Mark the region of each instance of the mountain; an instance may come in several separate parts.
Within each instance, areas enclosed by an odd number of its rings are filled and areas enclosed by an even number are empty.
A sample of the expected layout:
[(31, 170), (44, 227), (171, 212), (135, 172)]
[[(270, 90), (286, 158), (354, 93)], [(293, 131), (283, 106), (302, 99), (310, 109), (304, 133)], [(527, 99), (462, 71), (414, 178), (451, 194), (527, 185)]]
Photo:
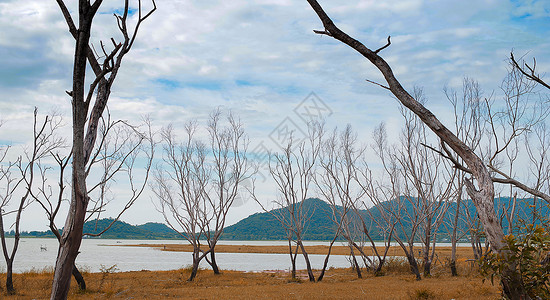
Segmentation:
[[(274, 215), (283, 215), (288, 217), (288, 211), (286, 208), (274, 209), (271, 213), (256, 213), (240, 221), (233, 225), (226, 227), (223, 232), (222, 239), (229, 240), (286, 240), (287, 237), (284, 229)], [(303, 238), (305, 240), (327, 240), (332, 239), (336, 226), (330, 217), (331, 213), (331, 209), (329, 204), (319, 199), (313, 198), (304, 200), (303, 209), (310, 218), (308, 223), (305, 228)]]
[[(256, 213), (232, 225), (225, 228), (221, 238), (225, 240), (286, 240), (286, 232), (274, 215), (288, 216), (288, 211), (285, 207), (268, 212)], [(303, 233), (303, 240), (332, 240), (336, 225), (331, 218), (331, 208), (329, 204), (319, 199), (312, 198), (304, 200), (303, 207), (309, 219)], [(163, 223), (148, 223), (135, 226), (122, 221), (117, 221), (100, 237), (108, 239), (182, 239), (180, 235)], [(539, 215), (546, 216), (550, 215), (549, 206), (542, 204), (540, 200), (535, 207), (532, 199), (518, 199), (515, 210), (515, 220), (521, 219), (530, 222), (533, 209), (537, 210)], [(371, 207), (368, 211), (363, 209), (359, 212), (367, 222), (373, 240), (383, 240), (383, 232), (378, 231), (373, 220), (382, 218), (377, 207)], [(86, 222), (84, 226), (84, 233), (99, 233), (110, 224), (113, 219), (101, 219)], [(503, 214), (505, 208), (511, 211), (512, 199), (507, 197), (495, 198), (495, 207), (499, 216)], [(397, 199), (379, 204), (387, 207), (398, 208), (402, 210), (401, 215), (407, 216), (404, 212), (412, 213), (414, 210), (410, 202), (404, 201), (404, 205), (397, 205)], [(54, 238), (53, 234), (49, 231), (21, 232), (21, 237)], [(461, 211), (467, 210), (471, 216), (476, 216), (476, 209), (471, 200), (463, 200)], [(456, 210), (456, 203), (452, 202), (445, 217), (452, 220)], [(444, 241), (448, 233), (442, 225), (438, 233), (438, 239)], [(459, 224), (460, 229), (466, 231), (468, 227), (465, 220), (461, 220)], [(394, 234), (402, 236), (406, 233), (396, 226)], [(503, 217), (503, 228), (508, 232), (508, 221)], [(9, 236), (14, 236), (13, 230), (5, 233)], [(403, 217), (404, 224), (408, 222), (407, 217)]]
[[(277, 209), (270, 212), (256, 213), (224, 229), (222, 239), (235, 240), (286, 240), (285, 231), (273, 214), (278, 215), (282, 213), (289, 214), (286, 209)], [(311, 198), (304, 201), (304, 208), (310, 218), (310, 222), (306, 225), (303, 236), (303, 240), (332, 240), (336, 226), (331, 219), (331, 208), (329, 204), (319, 199)], [(517, 199), (514, 216), (515, 220), (525, 220), (529, 222), (534, 208), (543, 216), (549, 216), (550, 208), (546, 205), (539, 203), (534, 207), (532, 199)], [(373, 219), (382, 219), (378, 207), (372, 207), (367, 210), (359, 210), (366, 223), (374, 240), (384, 240), (383, 232), (378, 230)], [(397, 199), (378, 204), (387, 208), (400, 209), (404, 224), (411, 221), (407, 219), (407, 212), (412, 215), (414, 211), (411, 201), (402, 201), (403, 205), (397, 205)], [(505, 209), (511, 210), (513, 200), (508, 197), (495, 198), (495, 207), (498, 215), (502, 216)], [(472, 217), (476, 216), (476, 210), (472, 200), (462, 200), (461, 213), (466, 209)], [(452, 202), (449, 206), (445, 219), (452, 220), (456, 211), (456, 203)], [(442, 241), (449, 237), (445, 227), (441, 226), (438, 232), (438, 240)], [(396, 227), (394, 234), (404, 237), (406, 233), (410, 233), (410, 228), (406, 228), (404, 233), (401, 228)], [(460, 230), (465, 232), (469, 229), (465, 219), (461, 219), (459, 223)], [(508, 232), (508, 220), (504, 217), (502, 221), (505, 232)]]
[[(161, 223), (148, 223), (135, 226), (122, 221), (116, 221), (109, 229), (100, 236), (100, 238), (111, 239), (180, 239), (181, 236), (165, 224)], [(106, 219), (102, 219), (89, 221), (84, 224), (83, 232), (93, 234), (99, 233), (112, 223), (113, 219), (108, 218)], [(52, 238), (56, 238), (50, 230), (46, 231), (40, 231), (22, 232), (20, 237)], [(6, 233), (8, 237), (14, 235), (13, 229), (12, 231)]]
[[(141, 225), (135, 226), (122, 221), (116, 221), (108, 230), (101, 235), (102, 238), (111, 239), (173, 239), (181, 237), (176, 232), (164, 224), (160, 223), (148, 223)], [(85, 223), (83, 233), (97, 234), (103, 230), (112, 223), (113, 219), (107, 219), (93, 220)]]

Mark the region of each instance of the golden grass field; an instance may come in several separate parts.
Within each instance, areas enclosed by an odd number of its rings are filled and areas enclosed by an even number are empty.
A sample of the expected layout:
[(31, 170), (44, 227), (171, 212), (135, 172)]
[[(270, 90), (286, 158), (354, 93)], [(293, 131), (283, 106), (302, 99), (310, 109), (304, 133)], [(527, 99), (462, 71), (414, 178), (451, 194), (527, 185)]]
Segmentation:
[[(223, 270), (221, 275), (215, 275), (209, 270), (200, 270), (194, 282), (187, 282), (190, 270), (184, 269), (169, 271), (149, 271), (102, 273), (83, 273), (89, 289), (85, 292), (79, 292), (73, 279), (69, 299), (248, 299), (500, 299), (499, 285), (494, 286), (488, 281), (484, 281), (470, 265), (465, 262), (466, 256), (460, 256), (459, 269), (460, 276), (451, 278), (448, 268), (442, 263), (435, 263), (431, 277), (416, 281), (405, 263), (397, 261), (390, 262), (384, 271), (385, 275), (377, 277), (365, 272), (363, 279), (358, 279), (355, 272), (350, 269), (328, 269), (323, 282), (313, 283), (307, 282), (307, 276), (301, 271), (298, 280), (290, 280), (290, 275), (282, 271), (249, 272), (231, 271)], [(14, 274), (14, 281), (17, 294), (9, 296), (5, 294), (5, 274), (0, 274), (1, 285), (0, 290), (0, 299), (48, 299), (53, 275), (49, 269), (44, 271)], [(259, 250), (256, 246), (238, 246), (242, 251)], [(315, 254), (316, 247), (308, 247)], [(218, 252), (222, 249), (230, 250), (224, 246)], [(316, 277), (320, 271), (315, 271)]]

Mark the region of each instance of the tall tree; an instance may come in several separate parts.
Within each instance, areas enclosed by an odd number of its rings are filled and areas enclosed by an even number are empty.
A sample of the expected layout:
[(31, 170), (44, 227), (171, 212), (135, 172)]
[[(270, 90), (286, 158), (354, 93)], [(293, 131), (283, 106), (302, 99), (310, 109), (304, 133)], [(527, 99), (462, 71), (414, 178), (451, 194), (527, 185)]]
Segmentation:
[[(93, 233), (83, 233), (89, 236), (99, 236), (109, 229), (136, 201), (142, 194), (147, 184), (153, 160), (155, 143), (149, 120), (145, 120), (146, 131), (142, 131), (141, 126), (134, 126), (122, 121), (111, 121), (109, 113), (107, 118), (102, 118), (99, 129), (98, 145), (87, 167), (87, 173), (92, 173), (99, 176), (92, 176), (88, 178), (88, 193), (91, 203), (85, 221), (101, 218), (101, 214), (108, 209), (108, 205), (113, 199), (109, 197), (110, 193), (110, 182), (115, 181), (128, 183), (129, 196), (125, 204), (108, 225), (99, 232)], [(35, 176), (37, 182), (30, 191), (30, 196), (43, 208), (48, 220), (49, 228), (59, 241), (61, 240), (61, 231), (56, 224), (56, 219), (61, 208), (67, 197), (66, 191), (69, 184), (65, 175), (72, 155), (68, 146), (64, 145), (65, 151), (58, 151), (61, 149), (53, 149), (49, 151), (56, 163), (54, 167), (48, 162), (37, 161), (36, 166), (38, 170)], [(73, 275), (80, 289), (85, 291), (86, 287), (85, 281), (75, 264), (73, 268)], [(135, 163), (139, 159), (146, 158), (143, 175), (136, 175), (135, 169), (139, 166)], [(55, 184), (51, 184), (48, 179), (51, 173), (59, 179)], [(125, 195), (118, 195), (116, 200), (122, 200)]]
[(251, 167), (247, 159), (248, 140), (246, 137), (242, 124), (230, 113), (227, 117), (227, 123), (224, 127), (221, 120), (222, 112), (218, 109), (211, 114), (207, 129), (209, 134), (209, 138), (211, 150), (211, 180), (209, 180), (209, 186), (205, 191), (204, 196), (206, 197), (209, 210), (212, 215), (212, 222), (207, 223), (205, 234), (209, 246), (210, 258), (205, 257), (208, 262), (211, 266), (215, 274), (220, 274), (215, 255), (215, 247), (223, 232), (226, 222), (226, 217), (234, 201), (239, 194), (243, 181), (250, 176)]
[(189, 242), (193, 246), (192, 259), (192, 270), (188, 281), (192, 281), (196, 276), (200, 262), (210, 251), (201, 252), (201, 240), (212, 217), (208, 213), (207, 201), (204, 195), (210, 179), (211, 170), (207, 165), (207, 155), (206, 144), (196, 139), (197, 125), (193, 122), (188, 122), (185, 127), (185, 137), (182, 142), (178, 142), (172, 126), (162, 129), (162, 136), (164, 144), (163, 166), (159, 165), (155, 173), (155, 182), (153, 186), (153, 190), (159, 200), (159, 210), (163, 215), (167, 224)]
[[(494, 251), (501, 254), (505, 257), (509, 256), (509, 252), (505, 247), (503, 230), (493, 206), (495, 181), (512, 184), (550, 202), (550, 196), (530, 188), (509, 176), (499, 173), (504, 178), (492, 178), (490, 171), (497, 171), (487, 164), (468, 145), (442, 124), (436, 116), (406, 91), (394, 75), (390, 65), (378, 54), (391, 45), (390, 38), (388, 38), (388, 43), (376, 50), (372, 50), (359, 41), (353, 38), (338, 28), (316, 0), (307, 0), (323, 24), (325, 30), (314, 30), (315, 33), (329, 36), (349, 46), (370, 61), (380, 72), (383, 76), (388, 86), (380, 85), (388, 90), (406, 107), (418, 116), (437, 136), (441, 141), (442, 147), (447, 147), (463, 160), (467, 171), (474, 177), (465, 180), (466, 190), (476, 206), (477, 212), (491, 246)], [(513, 299), (527, 298), (528, 296), (521, 282), (521, 278), (513, 263), (503, 273), (501, 281), (505, 295)]]
[[(297, 253), (300, 249), (305, 261), (309, 280), (314, 283), (315, 279), (307, 252), (303, 244), (303, 236), (306, 231), (313, 213), (304, 204), (305, 200), (309, 198), (311, 185), (314, 184), (314, 177), (322, 146), (322, 140), (324, 133), (324, 128), (323, 124), (316, 122), (309, 124), (307, 137), (298, 142), (293, 134), (289, 135), (281, 152), (270, 155), (269, 171), (276, 184), (278, 196), (274, 203), (278, 210), (268, 210), (252, 192), (253, 199), (261, 206), (264, 211), (269, 213), (276, 218), (285, 230), (287, 235), (292, 266), (292, 276), (295, 277), (295, 262)], [(292, 243), (294, 243), (294, 255)]]
[[(138, 0), (137, 20), (130, 30), (128, 22), (130, 11), (129, 0), (124, 0), (124, 8), (121, 15), (114, 14), (123, 40), (117, 43), (112, 37), (112, 50), (108, 51), (106, 45), (100, 43), (101, 54), (96, 56), (90, 43), (93, 20), (104, 0), (78, 0), (78, 28), (63, 0), (56, 0), (68, 26), (71, 34), (75, 40), (75, 50), (73, 68), (72, 90), (66, 93), (71, 97), (73, 121), (72, 168), (71, 202), (60, 243), (56, 263), (52, 288), (51, 299), (67, 299), (73, 265), (79, 250), (83, 232), (83, 227), (89, 202), (86, 184), (86, 167), (95, 145), (99, 121), (107, 105), (113, 84), (120, 68), (123, 59), (133, 46), (140, 26), (156, 9), (156, 1), (152, 0), (152, 7), (146, 14), (142, 7), (141, 0)], [(94, 74), (91, 79), (90, 87), (86, 91), (86, 72), (88, 63)]]

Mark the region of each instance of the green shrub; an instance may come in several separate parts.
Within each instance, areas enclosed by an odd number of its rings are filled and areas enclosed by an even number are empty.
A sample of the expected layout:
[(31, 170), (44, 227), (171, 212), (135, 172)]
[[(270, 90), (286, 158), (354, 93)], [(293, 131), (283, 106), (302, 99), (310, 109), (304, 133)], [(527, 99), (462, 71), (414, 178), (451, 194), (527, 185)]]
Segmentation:
[(493, 283), (495, 276), (502, 277), (504, 271), (513, 266), (520, 275), (523, 287), (531, 298), (539, 297), (543, 299), (550, 299), (550, 287), (549, 283), (550, 275), (550, 233), (542, 227), (527, 224), (517, 236), (511, 235), (507, 235), (504, 241), (506, 244), (504, 250), (509, 250), (509, 256), (505, 253), (489, 253), (485, 258), (480, 261), (482, 274), (487, 277), (490, 277)]

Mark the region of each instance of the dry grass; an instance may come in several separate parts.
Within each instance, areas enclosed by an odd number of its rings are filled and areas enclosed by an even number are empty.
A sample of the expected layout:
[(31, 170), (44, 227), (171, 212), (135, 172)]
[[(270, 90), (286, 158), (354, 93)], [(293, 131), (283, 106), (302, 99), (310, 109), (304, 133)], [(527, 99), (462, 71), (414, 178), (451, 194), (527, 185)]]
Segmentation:
[[(221, 253), (274, 253), (284, 254), (288, 253), (288, 246), (284, 245), (276, 246), (263, 246), (241, 245), (216, 245), (216, 252)], [(157, 248), (164, 251), (187, 252), (192, 252), (193, 249), (191, 245), (187, 244), (137, 244), (135, 245), (111, 245), (119, 247), (121, 246), (142, 247), (148, 247)], [(328, 246), (324, 245), (305, 246), (305, 248), (309, 254), (328, 254)], [(461, 258), (468, 259), (473, 258), (472, 247), (457, 247), (457, 256)], [(350, 251), (348, 246), (333, 246), (331, 253), (333, 255), (348, 255)], [(451, 252), (451, 247), (437, 247), (436, 252), (439, 258), (443, 259), (450, 256)], [(387, 254), (390, 256), (404, 256), (401, 246), (392, 246)], [(371, 247), (365, 247), (364, 250), (367, 255), (374, 255)], [(383, 251), (383, 247), (379, 247), (377, 251)], [(422, 248), (419, 248), (414, 251), (417, 251)]]
[[(483, 283), (480, 277), (471, 274), (466, 276), (451, 277), (447, 274), (442, 274), (416, 282), (413, 276), (403, 272), (403, 265), (398, 261), (390, 263), (385, 276), (375, 277), (367, 274), (364, 279), (357, 279), (354, 272), (348, 269), (328, 269), (325, 279), (319, 283), (309, 283), (306, 274), (300, 273), (300, 280), (292, 281), (286, 272), (270, 272), (252, 273), (233, 271), (225, 271), (220, 275), (214, 275), (210, 270), (200, 270), (195, 282), (186, 282), (190, 270), (186, 269), (171, 271), (150, 271), (103, 273), (84, 273), (89, 289), (84, 293), (78, 293), (74, 280), (71, 286), (70, 299), (163, 299), (174, 298), (197, 299), (499, 299), (499, 289), (487, 282)], [(2, 286), (0, 298), (11, 299), (49, 299), (52, 274), (50, 270), (14, 274), (17, 294), (13, 296), (7, 296)], [(0, 274), (0, 280), (5, 281), (5, 274)]]

